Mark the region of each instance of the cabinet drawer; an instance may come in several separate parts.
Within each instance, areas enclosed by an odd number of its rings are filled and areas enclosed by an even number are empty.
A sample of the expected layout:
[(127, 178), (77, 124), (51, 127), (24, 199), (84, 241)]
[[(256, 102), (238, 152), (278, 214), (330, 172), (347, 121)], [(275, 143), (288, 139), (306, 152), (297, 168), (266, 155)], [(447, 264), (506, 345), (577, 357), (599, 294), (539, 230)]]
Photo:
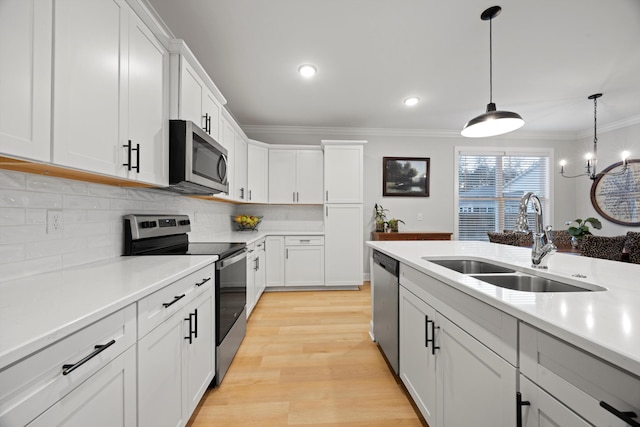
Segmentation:
[(324, 245), (324, 236), (285, 236), (285, 246), (298, 246), (319, 245)]
[[(88, 378), (113, 360), (136, 342), (135, 324), (136, 320), (136, 305), (132, 304), (104, 318), (81, 330), (62, 339), (0, 372), (0, 426), (24, 425), (76, 388)], [(67, 369), (67, 375), (63, 374), (65, 365), (73, 365)], [(95, 346), (104, 346), (101, 350)]]
[(144, 298), (138, 301), (138, 340), (164, 321), (180, 310), (194, 298), (200, 294), (206, 289), (212, 286), (215, 279), (215, 263), (206, 267), (188, 275)]
[(458, 326), (480, 341), (511, 364), (517, 367), (517, 336), (518, 328), (516, 319), (500, 310), (419, 271), (400, 263), (400, 284), (422, 299)]
[[(599, 405), (603, 402), (622, 412), (633, 411), (640, 416), (640, 378), (613, 366), (602, 360), (557, 338), (543, 332), (520, 321), (520, 351), (521, 373), (591, 423), (600, 426), (626, 426), (626, 423)], [(640, 422), (636, 417), (635, 422)]]

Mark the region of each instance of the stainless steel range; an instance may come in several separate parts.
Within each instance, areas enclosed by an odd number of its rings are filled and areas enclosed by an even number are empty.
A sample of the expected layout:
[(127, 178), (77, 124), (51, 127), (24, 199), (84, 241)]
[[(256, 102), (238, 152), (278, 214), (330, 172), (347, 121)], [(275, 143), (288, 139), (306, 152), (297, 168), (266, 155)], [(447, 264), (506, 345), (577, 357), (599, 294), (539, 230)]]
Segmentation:
[(124, 220), (124, 255), (218, 255), (219, 259), (216, 263), (215, 286), (216, 373), (215, 384), (219, 385), (227, 371), (245, 335), (246, 329), (246, 245), (242, 243), (216, 242), (189, 242), (187, 233), (191, 231), (190, 221), (188, 215), (125, 215)]

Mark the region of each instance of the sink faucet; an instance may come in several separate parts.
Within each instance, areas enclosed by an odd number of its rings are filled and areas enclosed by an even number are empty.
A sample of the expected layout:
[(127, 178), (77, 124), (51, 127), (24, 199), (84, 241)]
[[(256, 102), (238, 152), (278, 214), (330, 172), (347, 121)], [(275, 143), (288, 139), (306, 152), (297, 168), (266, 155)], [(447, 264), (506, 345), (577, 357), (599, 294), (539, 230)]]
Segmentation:
[(541, 200), (532, 192), (528, 192), (520, 199), (519, 211), (514, 230), (517, 233), (525, 233), (529, 231), (527, 212), (527, 206), (530, 200), (532, 200), (534, 209), (536, 214), (536, 221), (535, 232), (533, 232), (533, 244), (531, 256), (532, 264), (534, 268), (546, 269), (549, 257), (557, 251), (557, 247), (553, 244), (553, 232), (551, 226), (543, 227), (543, 216)]

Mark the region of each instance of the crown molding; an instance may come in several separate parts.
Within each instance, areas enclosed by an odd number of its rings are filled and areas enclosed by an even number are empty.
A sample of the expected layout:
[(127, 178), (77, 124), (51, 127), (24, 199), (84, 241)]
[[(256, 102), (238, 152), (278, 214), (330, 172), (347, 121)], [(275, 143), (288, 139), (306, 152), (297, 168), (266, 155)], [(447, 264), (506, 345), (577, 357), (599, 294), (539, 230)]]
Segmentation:
[[(291, 135), (319, 135), (326, 137), (334, 135), (367, 137), (374, 136), (403, 137), (422, 137), (445, 138), (461, 138), (460, 131), (427, 129), (403, 129), (381, 128), (359, 128), (337, 127), (274, 126), (256, 125), (241, 126), (244, 132), (248, 134), (268, 134)], [(559, 140), (574, 140), (576, 137), (576, 133), (570, 132), (557, 132), (553, 133), (545, 132), (522, 132), (518, 131), (505, 135), (493, 138)]]
[[(640, 115), (639, 115), (607, 124), (598, 126), (598, 133), (603, 133), (612, 131), (624, 128), (633, 125), (640, 124)], [(580, 139), (589, 137), (593, 136), (593, 127), (580, 132), (576, 133), (575, 138)]]

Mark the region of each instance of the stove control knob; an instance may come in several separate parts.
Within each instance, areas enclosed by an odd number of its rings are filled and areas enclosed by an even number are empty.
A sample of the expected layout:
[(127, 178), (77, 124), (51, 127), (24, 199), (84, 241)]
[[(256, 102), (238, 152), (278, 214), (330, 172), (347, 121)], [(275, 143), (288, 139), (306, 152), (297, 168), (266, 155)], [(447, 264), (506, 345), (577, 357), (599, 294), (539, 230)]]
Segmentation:
[(140, 223), (142, 229), (150, 228), (154, 228), (156, 226), (156, 222), (154, 221), (144, 221)]
[(190, 220), (182, 220), (178, 223), (183, 226), (188, 225), (190, 224)]

